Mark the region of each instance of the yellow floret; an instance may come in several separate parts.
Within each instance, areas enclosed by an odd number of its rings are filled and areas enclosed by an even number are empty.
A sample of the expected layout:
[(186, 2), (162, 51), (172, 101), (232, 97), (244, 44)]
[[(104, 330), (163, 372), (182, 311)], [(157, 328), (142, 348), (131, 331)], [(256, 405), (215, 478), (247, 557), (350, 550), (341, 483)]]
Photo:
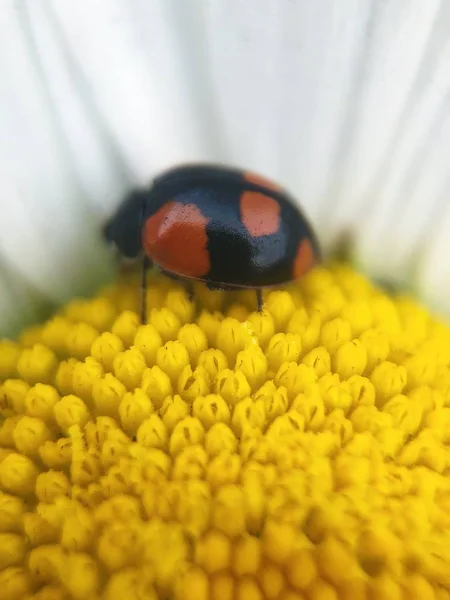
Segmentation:
[(297, 285), (266, 293), (263, 313), (254, 312), (254, 294), (210, 292), (198, 285), (196, 303), (191, 303), (182, 287), (159, 276), (152, 278), (148, 293), (148, 325), (139, 324), (139, 290), (135, 278), (120, 281), (93, 300), (75, 300), (48, 322), (24, 333), (18, 342), (0, 341), (0, 600), (450, 600), (450, 329), (409, 298), (388, 296), (345, 264), (316, 268)]

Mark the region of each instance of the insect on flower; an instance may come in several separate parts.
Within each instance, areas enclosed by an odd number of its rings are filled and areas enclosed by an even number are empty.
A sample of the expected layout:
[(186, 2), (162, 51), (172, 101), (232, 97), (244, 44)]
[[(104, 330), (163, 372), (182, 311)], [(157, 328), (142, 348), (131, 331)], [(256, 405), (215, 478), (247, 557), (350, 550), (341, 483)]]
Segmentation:
[(237, 169), (204, 164), (176, 167), (158, 176), (148, 189), (138, 189), (131, 192), (105, 227), (104, 233), (107, 240), (115, 245), (123, 256), (134, 259), (143, 253), (142, 284), (142, 323), (146, 320), (146, 268), (151, 264), (170, 277), (183, 280), (191, 298), (193, 280), (202, 281), (211, 289), (231, 290), (247, 288), (256, 289), (258, 311), (263, 309), (262, 292), (264, 288), (284, 285), (303, 276), (320, 258), (319, 244), (313, 230), (293, 198), (278, 185), (256, 174)]

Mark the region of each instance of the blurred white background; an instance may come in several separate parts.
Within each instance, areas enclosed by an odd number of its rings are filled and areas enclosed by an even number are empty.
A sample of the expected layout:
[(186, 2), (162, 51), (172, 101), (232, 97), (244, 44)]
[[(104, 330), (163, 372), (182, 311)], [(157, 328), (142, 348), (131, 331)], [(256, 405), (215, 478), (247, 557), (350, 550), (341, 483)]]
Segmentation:
[(283, 183), (298, 197), (317, 228), (324, 247), (329, 248), (344, 234), (351, 233), (356, 261), (371, 275), (407, 283), (429, 304), (450, 314), (450, 2), (444, 0), (70, 0), (1, 0), (0, 17), (0, 334), (9, 333), (40, 315), (42, 308), (94, 289), (109, 277), (111, 262), (98, 231), (130, 186), (148, 182), (156, 172), (180, 162), (203, 160), (251, 168)]

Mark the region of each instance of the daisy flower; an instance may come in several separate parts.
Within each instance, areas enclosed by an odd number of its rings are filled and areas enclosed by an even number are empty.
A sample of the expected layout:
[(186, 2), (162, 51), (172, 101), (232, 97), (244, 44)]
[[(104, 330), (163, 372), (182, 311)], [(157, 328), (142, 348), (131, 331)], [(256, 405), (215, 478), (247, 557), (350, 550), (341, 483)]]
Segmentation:
[[(263, 0), (201, 2), (120, 0), (7, 2), (0, 21), (1, 106), (0, 147), (2, 154), (0, 340), (0, 600), (12, 600), (439, 600), (450, 599), (450, 329), (434, 312), (450, 312), (447, 293), (450, 273), (444, 257), (448, 249), (448, 55), (450, 12), (444, 3)], [(243, 166), (276, 180), (300, 198), (327, 251), (348, 237), (354, 265), (328, 260), (297, 283), (266, 293), (263, 313), (254, 312), (254, 294), (211, 292), (198, 284), (193, 304), (179, 284), (152, 273), (147, 291), (148, 325), (139, 321), (139, 278), (133, 271), (114, 277), (114, 263), (99, 234), (104, 223), (129, 188), (144, 184), (160, 170), (180, 162), (205, 160)], [(377, 278), (396, 284), (396, 294), (376, 285)]]

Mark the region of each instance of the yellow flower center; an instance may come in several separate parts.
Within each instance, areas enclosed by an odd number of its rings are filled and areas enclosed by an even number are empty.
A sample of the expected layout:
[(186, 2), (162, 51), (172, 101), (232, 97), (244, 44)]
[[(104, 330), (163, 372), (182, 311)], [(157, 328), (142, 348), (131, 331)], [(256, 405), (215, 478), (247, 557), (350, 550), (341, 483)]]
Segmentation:
[(256, 314), (254, 294), (209, 292), (199, 285), (196, 304), (192, 304), (181, 287), (159, 276), (152, 277), (148, 292), (149, 324), (138, 323), (138, 281), (128, 276), (92, 300), (74, 300), (49, 322), (25, 332), (18, 342), (0, 340), (0, 600), (442, 600), (450, 598), (450, 329), (406, 296), (393, 299), (345, 265), (317, 268), (289, 290), (266, 292), (264, 314)]

